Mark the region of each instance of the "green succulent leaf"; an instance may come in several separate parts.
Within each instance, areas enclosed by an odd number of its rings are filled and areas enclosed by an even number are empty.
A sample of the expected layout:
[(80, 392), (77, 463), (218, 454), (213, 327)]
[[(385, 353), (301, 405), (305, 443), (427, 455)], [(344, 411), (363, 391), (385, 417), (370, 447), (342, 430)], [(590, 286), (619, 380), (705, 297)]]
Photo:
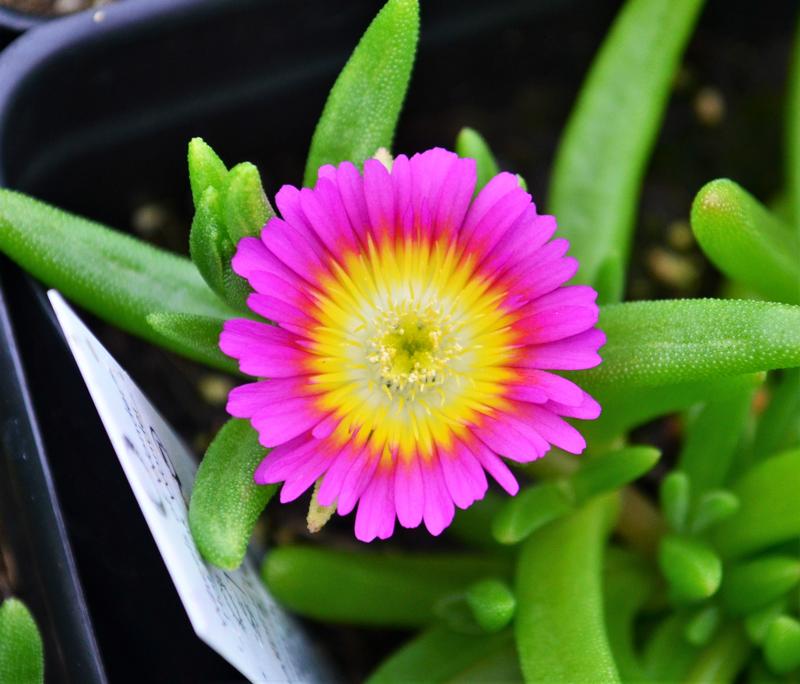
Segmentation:
[[(196, 137), (191, 140), (188, 146), (188, 152), (187, 156), (190, 184), (194, 206), (199, 206), (205, 193), (208, 188), (213, 188), (221, 194), (226, 182), (228, 171), (224, 163), (209, 145), (201, 138)], [(216, 218), (221, 222), (222, 216)]]
[(580, 468), (570, 479), (577, 503), (581, 504), (596, 495), (616, 489), (632, 482), (651, 470), (660, 458), (660, 451), (652, 447), (630, 446), (618, 450), (590, 456), (582, 460)]
[(513, 618), (516, 607), (516, 599), (511, 589), (505, 581), (494, 578), (488, 578), (471, 585), (466, 591), (466, 601), (471, 610), (477, 624), (485, 631), (491, 633), (500, 631), (508, 625)]
[(715, 528), (712, 535), (715, 545), (724, 557), (736, 557), (757, 551), (775, 544), (800, 538), (800, 516), (797, 511), (800, 498), (800, 448), (780, 454), (758, 463), (747, 471), (730, 488), (740, 501), (741, 505), (738, 511)]
[(523, 673), (527, 682), (620, 682), (619, 676), (609, 644), (604, 621), (602, 587), (603, 548), (617, 501), (612, 497), (597, 497), (573, 513), (542, 528), (528, 538), (521, 548), (516, 577), (517, 614), (515, 625), (516, 641)]
[(784, 370), (783, 376), (773, 389), (769, 404), (759, 419), (751, 448), (752, 460), (763, 459), (789, 447), (798, 446), (800, 442), (800, 368)]
[(716, 605), (710, 605), (703, 608), (696, 613), (687, 624), (685, 632), (685, 637), (690, 644), (697, 646), (703, 646), (709, 643), (720, 625), (721, 619), (721, 613), (720, 608)]
[(660, 487), (660, 503), (663, 514), (671, 529), (676, 532), (683, 532), (686, 527), (691, 498), (691, 482), (686, 473), (679, 471), (671, 471), (662, 481)]
[(574, 496), (568, 483), (561, 481), (550, 481), (537, 484), (526, 488), (514, 497), (507, 500), (494, 518), (492, 529), (495, 539), (504, 544), (514, 544), (520, 542), (538, 529), (573, 510), (574, 506)]
[(735, 453), (746, 424), (755, 387), (745, 383), (732, 392), (712, 398), (693, 415), (688, 423), (685, 439), (679, 456), (678, 467), (687, 474), (691, 481), (695, 497), (702, 495), (705, 491), (723, 484), (731, 467)]
[(485, 186), (488, 181), (499, 173), (499, 168), (488, 145), (482, 136), (472, 128), (464, 127), (457, 135), (455, 150), (460, 157), (475, 159), (477, 167), (477, 174), (476, 193)]
[(286, 546), (268, 552), (262, 568), (262, 577), (274, 597), (295, 612), (314, 619), (352, 624), (415, 627), (431, 623), (436, 616), (435, 607), (445, 598), (465, 591), (475, 582), (488, 576), (509, 576), (509, 564), (503, 559), (467, 554), (407, 555), (386, 555), (370, 552), (339, 551), (319, 548)]
[(788, 188), (788, 196), (789, 214), (793, 219), (793, 226), (796, 234), (800, 237), (800, 19), (796, 25), (796, 30), (792, 53), (792, 63), (789, 76), (787, 117), (786, 122), (786, 176)]
[(380, 11), (366, 31), (334, 84), (314, 133), (305, 170), (304, 186), (312, 186), (316, 183), (318, 169), (325, 164), (337, 164), (346, 160), (359, 164), (373, 156), (379, 147), (391, 149), (395, 130), (411, 74), (419, 34), (419, 8), (417, 0), (389, 0)]
[(33, 617), (25, 605), (17, 599), (9, 598), (0, 605), (0, 682), (34, 684), (44, 682), (44, 660), (42, 639), (35, 621)]
[(668, 535), (661, 540), (658, 559), (661, 570), (670, 587), (671, 596), (677, 603), (693, 603), (706, 599), (715, 594), (720, 585), (722, 577), (722, 564), (720, 559), (710, 547), (699, 540), (675, 535)]
[(776, 618), (769, 626), (764, 643), (764, 655), (770, 669), (779, 674), (784, 674), (800, 667), (800, 621), (793, 617), (787, 615), (783, 615)]
[(710, 380), (698, 380), (654, 387), (631, 387), (606, 384), (592, 388), (592, 392), (603, 408), (601, 417), (580, 427), (583, 433), (592, 445), (613, 443), (616, 438), (633, 428), (660, 416), (687, 409), (699, 403), (713, 398), (750, 390), (763, 380), (763, 374), (754, 374), (719, 378)]
[(726, 570), (721, 592), (721, 596), (727, 610), (733, 614), (743, 615), (768, 606), (800, 583), (800, 558), (774, 555), (762, 557), (734, 565)]
[(275, 217), (275, 212), (266, 197), (257, 167), (250, 162), (242, 162), (231, 169), (226, 179), (223, 206), (223, 217), (228, 236), (235, 246), (242, 238), (250, 236), (255, 237), (260, 235), (261, 231), (270, 218)]
[(572, 375), (590, 392), (611, 386), (618, 389), (633, 387), (650, 387), (711, 379), (778, 368), (800, 366), (800, 307), (766, 302), (699, 299), (637, 302), (609, 306), (602, 309), (598, 326), (606, 333), (608, 341), (601, 353), (604, 363), (593, 369)]
[(71, 300), (110, 323), (178, 353), (200, 361), (193, 346), (165, 338), (148, 323), (147, 318), (153, 312), (181, 313), (224, 319), (235, 316), (236, 312), (217, 298), (204, 282), (190, 260), (165, 251), (91, 221), (66, 213), (25, 195), (0, 189), (0, 249), (29, 272), (48, 285), (58, 289)]
[(733, 280), (747, 286), (757, 293), (768, 299), (796, 304), (800, 303), (800, 238), (790, 227), (783, 224), (754, 198), (734, 182), (726, 179), (719, 179), (706, 184), (697, 195), (692, 206), (691, 225), (697, 240), (705, 253), (720, 271)]
[(786, 608), (786, 602), (785, 597), (765, 607), (750, 613), (744, 620), (745, 631), (752, 642), (758, 645), (762, 645), (765, 639), (771, 624), (774, 620), (785, 612)]
[(635, 646), (635, 618), (650, 597), (656, 585), (656, 581), (652, 570), (644, 560), (636, 554), (611, 546), (607, 551), (604, 573), (604, 611), (609, 642), (622, 682), (642, 682), (647, 681), (640, 657)]
[(720, 489), (706, 492), (697, 500), (689, 528), (690, 534), (701, 534), (730, 517), (738, 511), (740, 504), (738, 497), (729, 491)]
[(608, 34), (582, 88), (557, 153), (550, 192), (549, 210), (558, 217), (561, 233), (571, 241), (572, 252), (581, 263), (578, 279), (599, 289), (600, 302), (618, 301), (623, 291), (623, 279), (642, 179), (665, 109), (670, 89), (684, 49), (703, 4), (701, 0), (628, 0)]
[(234, 569), (242, 564), (255, 523), (276, 490), (276, 485), (258, 485), (253, 480), (254, 471), (268, 451), (259, 444), (257, 434), (247, 420), (231, 419), (220, 430), (208, 448), (198, 470), (190, 501), (189, 518), (191, 532), (201, 554), (210, 563), (225, 569)]
[(162, 346), (180, 349), (183, 354), (208, 366), (238, 375), (238, 367), (236, 361), (222, 353), (219, 347), (219, 338), (224, 320), (214, 317), (179, 313), (153, 312), (146, 317), (147, 322), (159, 337), (159, 342)]
[(747, 661), (751, 651), (751, 647), (741, 627), (735, 624), (729, 624), (718, 632), (712, 641), (699, 652), (693, 664), (682, 681), (692, 684), (728, 684), (735, 681), (737, 675)]
[(511, 632), (507, 631), (495, 634), (469, 635), (454, 632), (443, 626), (435, 626), (421, 633), (385, 660), (367, 680), (367, 684), (395, 684), (399, 682), (461, 683), (474, 682), (503, 682), (509, 684), (522, 681)]
[(672, 612), (657, 626), (645, 644), (642, 655), (642, 662), (646, 677), (641, 681), (660, 682), (682, 682), (698, 653), (698, 648), (686, 639), (686, 631), (691, 618), (686, 612)]
[(208, 187), (202, 193), (199, 201), (195, 206), (195, 213), (192, 223), (189, 241), (191, 259), (200, 273), (209, 285), (219, 296), (224, 297), (225, 291), (225, 266), (230, 260), (233, 254), (233, 246), (227, 236), (221, 219), (222, 209), (221, 193), (215, 187)]

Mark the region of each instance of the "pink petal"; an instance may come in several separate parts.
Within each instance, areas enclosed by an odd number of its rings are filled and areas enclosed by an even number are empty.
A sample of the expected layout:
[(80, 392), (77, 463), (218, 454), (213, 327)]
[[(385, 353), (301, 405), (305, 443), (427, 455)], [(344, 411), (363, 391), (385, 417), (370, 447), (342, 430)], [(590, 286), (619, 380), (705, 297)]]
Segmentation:
[(545, 344), (537, 345), (525, 348), (525, 356), (514, 362), (514, 365), (527, 368), (570, 370), (588, 369), (597, 366), (602, 361), (597, 351), (605, 342), (605, 334), (601, 331), (594, 328), (569, 338)]
[(550, 410), (531, 404), (517, 404), (520, 413), (528, 417), (535, 426), (536, 430), (550, 443), (568, 452), (576, 454), (582, 453), (586, 446), (585, 440), (577, 430)]
[(378, 455), (371, 454), (368, 446), (363, 448), (361, 452), (354, 461), (343, 482), (337, 506), (337, 510), (340, 515), (347, 515), (354, 507), (362, 493), (371, 480), (380, 459)]
[(323, 441), (318, 441), (318, 447), (309, 458), (298, 465), (286, 479), (280, 491), (280, 503), (287, 503), (296, 499), (311, 487), (331, 465), (333, 454), (329, 452), (330, 446)]
[(356, 516), (355, 529), (355, 535), (360, 541), (369, 542), (377, 537), (385, 539), (392, 535), (394, 526), (395, 512), (393, 500), (393, 480), (394, 470), (382, 465), (377, 470), (361, 496)]
[(242, 319), (232, 319), (225, 322), (220, 337), (220, 348), (225, 354), (239, 360), (240, 371), (250, 375), (264, 377), (282, 377), (302, 375), (302, 361), (307, 358), (307, 354), (293, 345), (293, 337), (285, 330), (259, 322)]
[(582, 332), (594, 326), (598, 318), (598, 307), (585, 307), (563, 306), (564, 307), (549, 308), (517, 321), (513, 324), (514, 329), (524, 334), (524, 344), (541, 344), (567, 338)]
[(425, 492), (424, 511), (423, 516), (426, 528), (432, 535), (437, 536), (451, 523), (455, 512), (455, 506), (445, 483), (437, 455), (434, 455), (431, 459), (423, 464), (423, 479)]
[(315, 391), (314, 385), (310, 384), (305, 376), (283, 378), (244, 384), (231, 390), (228, 397), (227, 412), (236, 418), (249, 418), (266, 405), (293, 396), (307, 396)]
[(318, 502), (323, 506), (331, 506), (338, 498), (347, 474), (358, 455), (349, 442), (340, 451), (338, 455), (334, 458), (332, 463), (326, 474), (318, 492)]
[(281, 327), (298, 334), (307, 336), (308, 330), (317, 325), (316, 321), (308, 316), (303, 310), (299, 309), (286, 301), (266, 294), (254, 293), (247, 298), (247, 306), (254, 312), (267, 319), (278, 323)]
[(325, 418), (325, 414), (316, 408), (314, 401), (307, 397), (294, 397), (263, 406), (251, 419), (253, 426), (259, 433), (261, 443), (268, 447), (274, 447), (308, 431)]
[(519, 491), (519, 486), (514, 475), (497, 454), (476, 439), (470, 442), (472, 452), (484, 468), (506, 492), (513, 496)]
[(400, 458), (396, 465), (394, 498), (397, 516), (402, 527), (413, 528), (418, 526), (422, 520), (424, 501), (423, 475), (420, 466), (419, 458), (416, 454), (408, 458)]
[(559, 415), (573, 418), (594, 420), (599, 417), (602, 411), (600, 404), (587, 393), (583, 392), (581, 402), (577, 405), (567, 405), (563, 403), (555, 401), (550, 401), (542, 407), (549, 410)]
[(391, 178), (387, 169), (380, 161), (373, 159), (367, 159), (364, 164), (364, 193), (373, 233), (379, 241), (383, 239), (394, 239), (394, 191)]

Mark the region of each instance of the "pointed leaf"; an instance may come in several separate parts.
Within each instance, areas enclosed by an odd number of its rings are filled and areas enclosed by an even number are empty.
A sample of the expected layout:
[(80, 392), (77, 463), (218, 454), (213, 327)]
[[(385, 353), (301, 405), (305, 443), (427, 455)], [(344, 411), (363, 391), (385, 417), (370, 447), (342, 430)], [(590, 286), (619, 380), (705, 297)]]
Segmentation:
[(518, 563), (516, 583), (517, 611), (515, 622), (515, 635), (523, 673), (527, 682), (571, 683), (578, 682), (619, 682), (620, 678), (610, 648), (603, 615), (602, 577), (603, 549), (616, 502), (614, 497), (594, 498), (581, 509), (539, 530), (528, 538), (522, 547)]
[(800, 516), (797, 511), (800, 498), (800, 449), (774, 456), (755, 465), (729, 488), (739, 498), (741, 505), (738, 512), (716, 527), (712, 536), (716, 546), (725, 557), (734, 557), (744, 555), (783, 542), (800, 538)]
[(662, 539), (659, 551), (659, 565), (670, 587), (672, 599), (680, 603), (694, 603), (708, 598), (717, 592), (722, 578), (722, 565), (719, 558), (709, 546), (699, 540), (677, 536), (667, 536)]
[(507, 500), (494, 519), (492, 529), (495, 539), (504, 544), (513, 544), (518, 543), (543, 526), (573, 510), (574, 506), (574, 496), (568, 483), (561, 481), (549, 481), (526, 488), (516, 496)]
[(17, 599), (9, 598), (0, 605), (0, 682), (34, 684), (44, 682), (44, 667), (42, 639), (34, 619), (25, 605)]
[(800, 667), (800, 621), (786, 614), (775, 619), (768, 629), (764, 644), (764, 650), (765, 658), (771, 670), (779, 674), (784, 674)]
[(156, 335), (160, 344), (208, 366), (239, 375), (237, 362), (221, 352), (219, 345), (219, 338), (224, 321), (219, 318), (178, 313), (155, 312), (148, 315), (146, 320)]
[(516, 607), (516, 599), (510, 587), (502, 580), (492, 578), (477, 582), (468, 588), (466, 595), (466, 600), (478, 625), (485, 631), (489, 633), (497, 632), (507, 626), (513, 617)]
[(198, 358), (190, 349), (165, 339), (147, 323), (147, 316), (154, 311), (191, 314), (226, 319), (237, 314), (219, 299), (203, 281), (191, 261), (85, 219), (72, 215), (16, 192), (0, 189), (0, 249), (29, 272), (81, 306), (112, 324), (179, 353)]
[(614, 386), (619, 390), (630, 387), (649, 387), (716, 378), (778, 368), (800, 366), (800, 306), (763, 302), (704, 299), (700, 300), (671, 300), (629, 303), (603, 307), (598, 326), (605, 331), (608, 341), (601, 351), (603, 363), (597, 367), (574, 375), (580, 384), (593, 394), (595, 389)]
[(275, 212), (267, 199), (263, 189), (258, 169), (252, 164), (248, 162), (242, 162), (231, 169), (227, 176), (223, 204), (223, 211), (225, 224), (228, 236), (233, 244), (237, 245), (243, 237), (260, 235), (261, 231), (269, 219), (275, 216)]
[(733, 181), (722, 179), (710, 182), (701, 189), (692, 204), (691, 225), (696, 238), (704, 252), (719, 270), (732, 280), (747, 286), (767, 299), (795, 304), (800, 303), (800, 238), (787, 226), (783, 224), (753, 197)]
[(599, 286), (598, 273), (608, 259), (618, 260), (618, 264), (605, 266), (600, 302), (615, 301), (622, 293), (623, 267), (626, 263), (642, 179), (664, 112), (672, 83), (684, 49), (703, 4), (701, 0), (628, 0), (608, 34), (582, 88), (557, 152), (548, 207), (558, 218), (561, 233), (571, 241), (573, 254), (581, 263), (578, 280)]
[(419, 634), (385, 660), (367, 680), (367, 684), (396, 684), (402, 682), (425, 682), (430, 684), (464, 682), (501, 682), (508, 684), (522, 681), (510, 631), (487, 635), (468, 635), (456, 633), (443, 626), (436, 626)]
[(787, 593), (800, 582), (800, 559), (789, 556), (779, 556), (765, 556), (734, 565), (726, 570), (721, 592), (724, 605), (729, 612), (736, 615), (746, 614), (768, 606)]
[(366, 159), (374, 155), (378, 148), (383, 147), (390, 150), (414, 62), (419, 30), (419, 9), (417, 0), (389, 0), (370, 24), (333, 86), (313, 136), (304, 178), (304, 186), (312, 186), (316, 183), (318, 169), (325, 164), (336, 164), (348, 160), (360, 165)]
[(693, 534), (700, 534), (736, 513), (740, 506), (739, 499), (732, 492), (725, 490), (713, 490), (707, 492), (700, 497), (696, 504), (689, 530)]
[(288, 608), (304, 616), (325, 621), (364, 625), (380, 625), (398, 627), (415, 627), (430, 623), (435, 617), (434, 608), (442, 598), (464, 591), (474, 582), (487, 576), (509, 576), (509, 566), (505, 561), (489, 557), (466, 554), (408, 555), (345, 551), (312, 547), (284, 546), (269, 552), (262, 567), (262, 577), (273, 595)]
[(723, 484), (731, 467), (735, 453), (745, 428), (755, 387), (744, 384), (737, 391), (713, 397), (692, 416), (688, 424), (684, 441), (678, 460), (678, 468), (687, 474), (692, 483), (694, 497), (698, 497), (708, 490)]
[(253, 473), (268, 451), (258, 443), (258, 435), (246, 420), (231, 419), (220, 430), (208, 448), (198, 470), (190, 501), (189, 520), (192, 535), (202, 556), (212, 564), (225, 569), (235, 569), (242, 563), (256, 522), (266, 505), (277, 489), (276, 485), (257, 485), (253, 480)]
[(660, 488), (660, 503), (665, 518), (673, 531), (681, 532), (685, 529), (690, 503), (690, 480), (685, 473), (678, 471), (672, 471), (662, 480)]
[(661, 455), (659, 450), (651, 447), (632, 446), (598, 455), (593, 455), (582, 460), (580, 468), (570, 479), (577, 503), (581, 504), (596, 495), (616, 489), (637, 479), (652, 469), (658, 461)]
[(194, 205), (198, 206), (206, 190), (211, 186), (221, 193), (226, 180), (227, 170), (223, 162), (214, 151), (202, 138), (196, 137), (190, 141), (187, 155), (190, 183)]
[(499, 173), (499, 168), (488, 145), (482, 136), (472, 128), (464, 127), (457, 135), (455, 150), (460, 157), (475, 159), (477, 167), (477, 181), (475, 190), (476, 194), (492, 178)]

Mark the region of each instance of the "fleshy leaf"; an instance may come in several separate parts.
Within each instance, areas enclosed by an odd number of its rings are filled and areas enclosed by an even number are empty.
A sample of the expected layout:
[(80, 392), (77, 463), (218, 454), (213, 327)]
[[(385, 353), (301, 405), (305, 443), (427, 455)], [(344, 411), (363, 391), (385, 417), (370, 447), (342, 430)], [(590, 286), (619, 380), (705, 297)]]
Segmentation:
[(464, 682), (501, 682), (508, 684), (522, 681), (511, 632), (507, 631), (495, 634), (469, 635), (454, 632), (443, 626), (435, 626), (417, 636), (385, 660), (367, 680), (367, 684), (395, 684), (401, 682), (425, 682), (430, 684)]
[(754, 198), (734, 182), (726, 179), (720, 179), (708, 183), (699, 191), (692, 206), (691, 225), (697, 240), (704, 252), (719, 270), (731, 279), (747, 286), (767, 299), (795, 304), (800, 303), (800, 239), (789, 226), (784, 225)]
[(788, 188), (788, 197), (789, 213), (793, 220), (795, 234), (800, 235), (800, 21), (797, 22), (792, 51), (792, 63), (789, 76), (787, 117), (786, 122), (786, 177)]
[(651, 595), (656, 584), (654, 574), (649, 564), (636, 554), (614, 547), (608, 547), (604, 571), (604, 594), (605, 618), (610, 645), (623, 682), (643, 682), (647, 680), (635, 646), (635, 618), (642, 607)]
[(779, 674), (784, 674), (800, 667), (800, 621), (786, 614), (775, 619), (768, 628), (764, 644), (764, 650), (765, 658), (771, 670)]
[(318, 169), (325, 164), (337, 164), (346, 160), (360, 164), (382, 147), (390, 151), (395, 130), (411, 74), (419, 34), (419, 8), (417, 0), (389, 0), (371, 23), (335, 82), (313, 135), (304, 177), (304, 186), (312, 186), (316, 183)]
[(778, 384), (773, 389), (769, 404), (757, 423), (756, 431), (751, 448), (752, 460), (760, 460), (773, 455), (780, 450), (795, 446), (800, 442), (798, 438), (800, 434), (800, 368), (786, 370)]
[(511, 568), (505, 561), (487, 556), (463, 554), (412, 555), (385, 555), (372, 552), (357, 552), (318, 548), (284, 546), (268, 553), (262, 568), (262, 577), (273, 595), (288, 608), (304, 616), (325, 621), (364, 625), (380, 625), (398, 627), (414, 627), (429, 624), (435, 617), (434, 607), (444, 598), (464, 591), (473, 583), (488, 576), (508, 576)]
[(708, 545), (696, 539), (670, 535), (663, 538), (659, 550), (659, 565), (670, 587), (672, 598), (679, 603), (693, 603), (710, 597), (718, 590), (722, 577), (722, 565), (720, 559)]
[(678, 462), (678, 468), (687, 474), (692, 484), (694, 497), (698, 497), (709, 489), (722, 486), (731, 467), (740, 438), (745, 429), (753, 393), (756, 387), (743, 384), (735, 391), (712, 398), (690, 417)]
[(689, 528), (690, 534), (700, 534), (736, 513), (740, 505), (738, 498), (732, 492), (725, 490), (712, 490), (703, 494), (697, 501)]
[(25, 605), (17, 599), (9, 598), (0, 605), (0, 682), (35, 684), (44, 682), (44, 664), (42, 639), (34, 619)]
[[(573, 254), (582, 263), (577, 278), (586, 284), (602, 285), (599, 300), (604, 303), (614, 301), (622, 294), (624, 272), (643, 174), (663, 116), (672, 83), (684, 49), (702, 6), (702, 0), (628, 0), (608, 34), (582, 88), (557, 153), (549, 199), (549, 210), (558, 217), (561, 233), (571, 241)], [(597, 278), (602, 267), (604, 271), (602, 279)]]
[(169, 348), (180, 349), (183, 354), (206, 365), (234, 374), (239, 374), (237, 362), (221, 352), (218, 342), (224, 321), (220, 318), (180, 313), (154, 312), (146, 317), (147, 322), (158, 336), (158, 343)]
[(682, 680), (688, 684), (697, 684), (714, 682), (716, 684), (733, 684), (738, 673), (746, 663), (750, 653), (751, 647), (739, 624), (730, 623), (718, 632), (710, 643), (700, 651), (691, 667)]
[(225, 569), (235, 569), (241, 564), (257, 519), (277, 489), (275, 485), (264, 486), (255, 484), (253, 477), (254, 470), (268, 451), (258, 443), (258, 435), (246, 420), (231, 419), (220, 430), (208, 448), (198, 470), (190, 501), (189, 520), (192, 535), (202, 556), (211, 563)]
[(737, 512), (714, 529), (713, 538), (716, 546), (724, 556), (733, 557), (744, 555), (783, 542), (800, 538), (800, 516), (797, 511), (800, 498), (800, 449), (773, 456), (755, 465), (729, 488), (739, 498), (741, 505)]
[(69, 214), (22, 194), (0, 189), (0, 249), (29, 272), (48, 285), (58, 289), (71, 300), (110, 323), (178, 353), (197, 359), (196, 349), (163, 337), (147, 321), (148, 314), (158, 311), (189, 314), (225, 319), (235, 316), (236, 312), (221, 301), (205, 284), (190, 260), (160, 249), (94, 222)]
[(611, 651), (604, 623), (602, 585), (603, 550), (616, 502), (613, 497), (597, 497), (573, 513), (542, 528), (528, 538), (522, 547), (518, 563), (516, 584), (517, 614), (515, 621), (516, 640), (523, 673), (527, 682), (596, 682), (619, 682), (620, 678)]
[(685, 529), (690, 505), (690, 481), (687, 475), (680, 471), (672, 471), (662, 480), (660, 488), (660, 503), (665, 518), (674, 532), (681, 532)]
[(573, 510), (574, 506), (574, 496), (568, 483), (561, 481), (551, 481), (534, 485), (525, 489), (516, 496), (506, 501), (494, 519), (492, 529), (495, 539), (504, 544), (515, 544), (524, 539), (541, 527)]
[(686, 627), (685, 634), (687, 641), (691, 644), (697, 646), (704, 646), (711, 640), (720, 624), (720, 620), (721, 616), (719, 607), (715, 605), (710, 605), (703, 608), (696, 613), (689, 622)]
[(490, 578), (471, 585), (466, 592), (466, 600), (478, 625), (485, 631), (490, 633), (499, 631), (508, 625), (514, 615), (516, 607), (516, 598), (507, 583), (498, 579)]
[(223, 203), (223, 213), (226, 230), (231, 241), (235, 246), (243, 237), (258, 236), (269, 219), (275, 216), (275, 212), (267, 199), (263, 189), (259, 172), (255, 165), (248, 162), (243, 162), (233, 167), (228, 174), (226, 181)]
[(472, 128), (466, 127), (461, 129), (456, 140), (455, 151), (461, 157), (475, 159), (477, 167), (477, 181), (475, 191), (476, 193), (485, 186), (488, 181), (500, 172), (490, 148), (482, 136)]
[(778, 368), (800, 366), (800, 306), (754, 301), (700, 299), (696, 300), (671, 300), (628, 303), (604, 307), (601, 312), (599, 326), (606, 333), (608, 341), (601, 351), (603, 363), (597, 367), (574, 375), (588, 391), (615, 385), (618, 390), (629, 387), (656, 386), (710, 379)]
[(789, 556), (765, 556), (735, 565), (726, 569), (721, 591), (721, 596), (727, 610), (736, 615), (746, 614), (768, 606), (800, 583), (800, 559)]
[(570, 479), (577, 503), (582, 503), (593, 496), (616, 489), (637, 479), (652, 469), (660, 458), (660, 451), (652, 447), (632, 446), (598, 455), (592, 455), (582, 460), (580, 468)]
[(194, 206), (198, 207), (208, 187), (213, 188), (221, 193), (225, 183), (228, 171), (224, 163), (209, 145), (201, 138), (196, 137), (191, 140), (188, 146), (187, 158), (190, 184)]

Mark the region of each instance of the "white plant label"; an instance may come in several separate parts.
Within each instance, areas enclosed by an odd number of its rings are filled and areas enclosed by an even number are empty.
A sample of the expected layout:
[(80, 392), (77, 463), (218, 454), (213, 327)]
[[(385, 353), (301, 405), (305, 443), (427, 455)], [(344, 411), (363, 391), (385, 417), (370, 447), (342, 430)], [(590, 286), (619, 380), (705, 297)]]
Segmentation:
[(331, 680), (330, 674), (306, 639), (299, 625), (278, 606), (265, 589), (250, 558), (235, 572), (223, 571), (204, 562), (191, 537), (188, 518), (188, 504), (196, 469), (195, 458), (175, 432), (164, 420), (127, 374), (75, 314), (58, 292), (51, 290), (48, 295), (75, 359), (115, 451), (194, 629), (198, 636), (252, 682), (322, 682)]

